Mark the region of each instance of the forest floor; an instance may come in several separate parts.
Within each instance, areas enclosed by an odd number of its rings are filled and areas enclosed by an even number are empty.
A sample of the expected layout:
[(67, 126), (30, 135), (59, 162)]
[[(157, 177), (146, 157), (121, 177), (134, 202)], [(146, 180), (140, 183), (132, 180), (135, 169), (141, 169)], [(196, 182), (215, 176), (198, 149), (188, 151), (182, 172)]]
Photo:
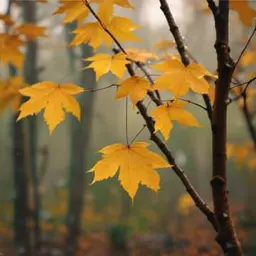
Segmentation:
[[(152, 256), (166, 256), (170, 255), (175, 256), (220, 256), (222, 254), (218, 246), (214, 240), (215, 235), (209, 223), (199, 214), (196, 212), (192, 215), (182, 219), (179, 223), (175, 223), (175, 230), (170, 230), (167, 232), (138, 232), (131, 234), (128, 238), (126, 250), (124, 249), (114, 250), (110, 242), (108, 234), (105, 232), (98, 232), (90, 233), (85, 236), (81, 236), (79, 240), (79, 250), (76, 256)], [(245, 250), (245, 256), (256, 256), (256, 242), (254, 238), (256, 237), (256, 231), (255, 220), (249, 220), (241, 222), (240, 216), (238, 213), (233, 216), (234, 221), (236, 224), (239, 238)], [(41, 252), (32, 256), (60, 256), (64, 255), (65, 245), (64, 238), (60, 239), (56, 237), (44, 241), (41, 245)], [(0, 256), (15, 256), (16, 254), (12, 236), (4, 235), (1, 231), (0, 238)], [(236, 212), (241, 212), (239, 207)]]

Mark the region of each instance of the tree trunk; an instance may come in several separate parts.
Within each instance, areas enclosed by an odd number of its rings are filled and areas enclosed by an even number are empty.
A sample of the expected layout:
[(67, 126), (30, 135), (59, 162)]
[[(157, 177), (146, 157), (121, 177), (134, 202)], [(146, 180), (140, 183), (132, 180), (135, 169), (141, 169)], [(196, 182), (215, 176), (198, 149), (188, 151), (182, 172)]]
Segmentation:
[[(93, 104), (93, 94), (89, 94), (87, 93), (80, 97), (81, 111), (81, 123), (74, 121), (71, 122), (71, 160), (70, 169), (69, 192), (69, 203), (67, 217), (67, 227), (68, 231), (66, 255), (70, 256), (76, 254), (78, 238), (80, 233), (81, 225), (81, 216), (83, 208), (84, 194), (84, 183), (86, 176), (86, 153), (88, 149), (89, 142), (91, 131)], [(92, 70), (86, 70), (81, 73), (79, 81), (79, 85), (90, 87), (95, 87), (95, 76)], [(92, 56), (93, 52), (92, 48), (84, 44), (81, 48), (82, 58), (86, 58)], [(71, 71), (75, 72), (75, 61), (76, 57), (72, 48), (69, 48), (69, 52)], [(72, 25), (66, 29), (67, 40), (69, 43), (72, 39), (70, 33), (74, 28), (74, 25)]]
[[(25, 134), (26, 132), (24, 122), (16, 122), (17, 116), (15, 115), (13, 119), (13, 124), (12, 128), (13, 136), (13, 156), (14, 186), (15, 190), (14, 209), (14, 227), (15, 233), (14, 237), (18, 256), (31, 256), (30, 245), (30, 234), (28, 226), (28, 220), (30, 214), (28, 204), (28, 179), (26, 161), (26, 156), (28, 152), (26, 152), (26, 138)], [(16, 71), (14, 67), (10, 65), (10, 76), (16, 76)]]
[(220, 0), (218, 13), (215, 14), (216, 36), (216, 41), (215, 45), (218, 61), (218, 79), (216, 82), (214, 107), (213, 111), (212, 128), (213, 152), (212, 181), (211, 180), (214, 207), (214, 211), (218, 222), (218, 234), (216, 240), (222, 248), (225, 255), (232, 256), (238, 256), (243, 255), (232, 220), (229, 207), (229, 203), (227, 186), (226, 167), (226, 149), (227, 117), (227, 102), (229, 90), (234, 68), (234, 63), (230, 56), (229, 41), (229, 0)]
[[(32, 201), (30, 206), (32, 214), (32, 218), (34, 225), (34, 241), (33, 239), (35, 251), (38, 251), (40, 246), (40, 227), (39, 223), (40, 203), (40, 198), (38, 189), (39, 187), (39, 180), (37, 168), (37, 134), (36, 117), (28, 118), (29, 126), (29, 146), (30, 176), (32, 188)], [(37, 48), (38, 46), (36, 40), (29, 40), (27, 44), (24, 66), (24, 79), (26, 83), (31, 84), (38, 82), (37, 56)], [(31, 23), (36, 24), (36, 1), (23, 1), (23, 19), (25, 23)]]

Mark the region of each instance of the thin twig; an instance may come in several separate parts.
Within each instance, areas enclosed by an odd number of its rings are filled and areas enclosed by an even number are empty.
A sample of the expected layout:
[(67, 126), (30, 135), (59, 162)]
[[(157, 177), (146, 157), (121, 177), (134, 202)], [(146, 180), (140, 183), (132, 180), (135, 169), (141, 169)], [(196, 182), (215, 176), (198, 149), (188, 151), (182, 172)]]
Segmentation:
[(117, 86), (117, 84), (112, 84), (110, 85), (102, 88), (96, 89), (89, 89), (84, 92), (96, 92), (104, 90)]
[(231, 90), (238, 87), (249, 84), (249, 85), (256, 80), (256, 77), (254, 77), (249, 80), (245, 82), (239, 83), (232, 87), (230, 87), (230, 91)]
[(134, 137), (131, 141), (130, 144), (132, 144), (139, 136), (144, 130), (147, 126), (144, 124), (142, 128), (140, 130)]
[(126, 144), (129, 145), (129, 141), (128, 128), (128, 97), (126, 97), (125, 102), (125, 125), (126, 139)]
[(243, 89), (241, 87), (241, 94), (240, 94), (233, 98), (229, 98), (229, 101), (227, 103), (228, 105), (235, 101), (237, 101), (242, 98), (246, 94), (249, 87), (252, 82), (256, 80), (256, 77), (253, 78), (246, 82), (242, 83), (240, 83), (240, 81), (236, 78), (234, 78), (238, 84), (232, 87), (230, 87), (231, 90), (238, 87), (246, 85)]
[(88, 1), (89, 0), (83, 0), (84, 3), (91, 13), (96, 19), (104, 30), (112, 39), (123, 53), (126, 55), (127, 55), (127, 52), (125, 50), (116, 38), (105, 25), (101, 20), (94, 10), (93, 9)]
[(199, 107), (204, 110), (207, 111), (207, 108), (193, 101), (182, 98), (177, 98), (180, 100), (188, 103), (196, 106)]
[(238, 58), (234, 66), (234, 73), (235, 71), (235, 70), (241, 59), (243, 55), (247, 49), (251, 41), (255, 34), (256, 30), (256, 24), (250, 36), (245, 45)]

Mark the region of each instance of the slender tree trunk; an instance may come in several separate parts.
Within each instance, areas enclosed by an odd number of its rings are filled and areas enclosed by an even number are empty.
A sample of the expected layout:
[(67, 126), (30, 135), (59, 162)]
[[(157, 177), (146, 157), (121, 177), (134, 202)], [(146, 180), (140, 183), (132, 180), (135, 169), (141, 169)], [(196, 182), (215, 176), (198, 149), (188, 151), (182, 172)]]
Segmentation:
[[(15, 115), (12, 120), (13, 148), (13, 166), (14, 188), (15, 192), (14, 203), (14, 237), (16, 249), (16, 255), (21, 256), (31, 256), (30, 245), (30, 233), (28, 227), (28, 219), (30, 214), (28, 204), (28, 184), (26, 168), (27, 166), (26, 155), (26, 140), (25, 138), (26, 128), (22, 122), (16, 123), (17, 115)], [(9, 74), (12, 78), (17, 75), (17, 70), (13, 65), (9, 65)], [(7, 6), (6, 15), (10, 15), (13, 2), (13, 0), (9, 0)], [(10, 31), (7, 25), (5, 28), (6, 32)]]
[[(28, 180), (27, 167), (26, 156), (28, 152), (26, 152), (26, 138), (25, 134), (26, 132), (24, 122), (16, 122), (17, 116), (13, 117), (13, 158), (14, 166), (13, 164), (14, 172), (14, 185), (15, 189), (14, 210), (14, 220), (15, 240), (17, 251), (18, 256), (31, 256), (30, 245), (30, 233), (28, 227), (28, 220), (30, 214), (28, 204)], [(16, 76), (16, 71), (11, 65), (10, 70), (10, 76)]]
[[(71, 139), (72, 137), (71, 146), (71, 160), (70, 169), (69, 192), (69, 203), (67, 217), (67, 227), (68, 231), (66, 256), (76, 255), (78, 238), (80, 233), (81, 225), (81, 216), (83, 208), (84, 194), (84, 183), (86, 175), (86, 153), (88, 148), (91, 130), (93, 103), (93, 94), (85, 94), (80, 98), (81, 108), (81, 123), (76, 122), (71, 122)], [(95, 83), (95, 78), (94, 73), (90, 70), (86, 70), (81, 73), (79, 81), (79, 85), (90, 87), (94, 87)], [(81, 48), (81, 58), (92, 56), (93, 50), (88, 45), (83, 45)], [(75, 72), (75, 62), (76, 58), (73, 49), (69, 47), (69, 52), (71, 71)], [(74, 28), (74, 24), (66, 29), (67, 38), (67, 42), (71, 42), (71, 32)]]
[(211, 180), (214, 207), (214, 211), (218, 222), (218, 234), (216, 239), (222, 248), (225, 255), (232, 256), (238, 256), (243, 255), (240, 244), (237, 237), (230, 213), (229, 204), (226, 172), (227, 174), (226, 163), (226, 149), (227, 117), (227, 102), (229, 90), (234, 68), (234, 63), (230, 56), (229, 41), (229, 0), (220, 0), (218, 13), (215, 14), (216, 32), (216, 41), (215, 46), (218, 59), (218, 79), (216, 83), (214, 107), (213, 112), (212, 127), (213, 151), (212, 182)]
[[(32, 187), (32, 201), (31, 205), (32, 217), (34, 225), (34, 247), (36, 251), (39, 250), (40, 244), (40, 227), (39, 223), (40, 203), (40, 198), (38, 189), (39, 187), (39, 179), (37, 169), (37, 134), (36, 117), (28, 118), (29, 126), (29, 138), (30, 172), (30, 176)], [(38, 82), (37, 56), (37, 50), (38, 46), (36, 40), (28, 40), (27, 46), (24, 67), (24, 79), (26, 83), (31, 84)], [(36, 23), (36, 1), (23, 1), (23, 19), (25, 23)]]

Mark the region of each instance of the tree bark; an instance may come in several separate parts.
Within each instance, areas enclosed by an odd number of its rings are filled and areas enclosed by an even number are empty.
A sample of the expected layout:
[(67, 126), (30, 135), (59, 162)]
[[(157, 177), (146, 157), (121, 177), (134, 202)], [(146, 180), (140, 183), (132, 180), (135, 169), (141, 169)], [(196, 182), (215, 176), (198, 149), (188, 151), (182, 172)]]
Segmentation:
[(218, 228), (216, 240), (220, 245), (225, 255), (232, 256), (238, 256), (243, 255), (240, 243), (239, 243), (230, 213), (227, 185), (226, 152), (227, 116), (227, 105), (229, 89), (234, 69), (234, 62), (230, 56), (229, 41), (229, 0), (220, 0), (217, 13), (215, 13), (216, 39), (215, 47), (216, 49), (218, 61), (218, 78), (216, 82), (214, 108), (213, 108), (212, 131), (212, 157), (213, 161), (212, 166), (212, 182), (211, 180), (214, 208), (214, 212), (216, 216), (218, 224)]
[[(30, 173), (30, 177), (32, 188), (32, 196), (31, 208), (32, 218), (34, 225), (34, 230), (33, 245), (35, 250), (38, 251), (40, 247), (40, 226), (39, 219), (40, 207), (39, 184), (39, 180), (37, 168), (37, 126), (36, 117), (31, 117), (33, 118), (28, 118), (29, 128), (29, 149)], [(25, 82), (31, 85), (38, 82), (37, 56), (37, 51), (38, 45), (36, 40), (29, 40), (27, 43), (25, 59), (24, 66), (24, 78)], [(29, 23), (36, 24), (36, 1), (22, 1), (23, 13), (23, 19), (25, 23)]]
[[(28, 176), (27, 171), (26, 156), (28, 152), (26, 152), (26, 142), (25, 129), (24, 122), (16, 122), (17, 116), (15, 115), (13, 119), (12, 127), (13, 139), (13, 156), (14, 186), (15, 191), (14, 208), (14, 227), (15, 233), (14, 238), (16, 246), (16, 251), (18, 256), (31, 256), (30, 245), (30, 232), (28, 226), (28, 220), (30, 214), (28, 204)], [(14, 67), (10, 65), (10, 76), (16, 76), (16, 71)]]

